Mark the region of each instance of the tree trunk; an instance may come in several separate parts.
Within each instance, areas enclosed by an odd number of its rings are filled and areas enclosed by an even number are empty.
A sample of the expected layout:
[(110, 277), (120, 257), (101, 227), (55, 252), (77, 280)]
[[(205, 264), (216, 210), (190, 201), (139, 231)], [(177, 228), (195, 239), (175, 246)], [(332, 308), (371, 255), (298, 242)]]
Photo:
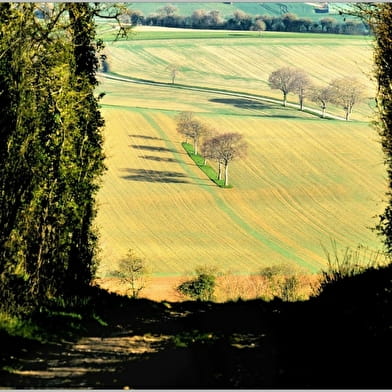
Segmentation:
[(326, 106), (324, 106), (326, 105), (322, 106), (322, 113), (321, 117), (324, 118), (325, 118), (325, 116)]
[(228, 167), (229, 167), (228, 163), (225, 163), (225, 186), (228, 186), (229, 184), (229, 176)]
[(283, 106), (286, 107), (287, 103), (287, 93), (284, 92), (283, 95), (284, 93), (283, 98)]
[(303, 111), (303, 107), (304, 99), (301, 95), (299, 99), (300, 103), (300, 110)]
[(222, 180), (222, 164), (219, 160), (218, 167), (218, 180)]

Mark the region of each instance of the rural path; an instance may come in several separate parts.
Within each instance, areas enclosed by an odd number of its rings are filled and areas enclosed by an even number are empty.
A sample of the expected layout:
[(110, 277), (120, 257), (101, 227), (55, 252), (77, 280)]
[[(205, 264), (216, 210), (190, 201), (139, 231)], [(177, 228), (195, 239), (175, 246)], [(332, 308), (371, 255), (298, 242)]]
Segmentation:
[(110, 324), (106, 327), (90, 329), (85, 336), (75, 342), (63, 342), (40, 344), (24, 347), (7, 360), (8, 369), (12, 368), (11, 372), (0, 372), (0, 388), (62, 388), (110, 388), (130, 389), (137, 388), (184, 388), (221, 387), (225, 388), (272, 386), (277, 375), (277, 357), (275, 340), (264, 306), (259, 303), (244, 305), (221, 305), (209, 303), (156, 303), (140, 300), (134, 306), (130, 305), (122, 314), (117, 311), (110, 316)]
[[(162, 82), (150, 81), (137, 79), (130, 77), (119, 76), (102, 73), (97, 74), (104, 78), (118, 81), (139, 84), (179, 89), (193, 91), (205, 92), (237, 97), (242, 98), (251, 99), (259, 101), (264, 102), (275, 104), (282, 104), (281, 100), (273, 99), (245, 93), (233, 92), (222, 90), (191, 86), (174, 84), (170, 84)], [(322, 111), (304, 106), (302, 111), (315, 115), (319, 117), (322, 115)], [(333, 115), (325, 112), (324, 119), (331, 119), (335, 120), (346, 121), (344, 117)], [(288, 102), (286, 106), (295, 109), (299, 110), (300, 106), (299, 104), (290, 103)]]

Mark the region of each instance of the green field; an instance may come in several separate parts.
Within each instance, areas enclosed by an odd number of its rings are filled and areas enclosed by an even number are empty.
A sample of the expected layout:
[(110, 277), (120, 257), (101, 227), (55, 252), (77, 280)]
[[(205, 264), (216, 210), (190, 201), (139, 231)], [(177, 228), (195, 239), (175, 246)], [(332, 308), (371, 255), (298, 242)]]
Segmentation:
[[(236, 273), (251, 273), (267, 265), (290, 261), (311, 271), (318, 271), (327, 264), (321, 245), (328, 247), (332, 238), (342, 247), (364, 245), (376, 250), (381, 247), (379, 239), (371, 229), (378, 221), (373, 217), (382, 211), (386, 184), (382, 153), (375, 130), (369, 124), (372, 115), (371, 100), (374, 88), (369, 79), (371, 63), (371, 42), (365, 38), (301, 35), (302, 38), (271, 35), (258, 39), (254, 37), (230, 36), (202, 39), (200, 31), (194, 38), (185, 38), (173, 31), (163, 39), (158, 31), (155, 40), (151, 31), (146, 31), (148, 39), (142, 40), (143, 31), (137, 40), (105, 43), (111, 72), (121, 75), (163, 82), (169, 82), (165, 67), (170, 62), (181, 64), (182, 70), (178, 77), (178, 83), (262, 95), (281, 99), (280, 94), (269, 89), (266, 80), (271, 71), (285, 65), (295, 65), (306, 69), (314, 81), (323, 84), (334, 78), (354, 74), (366, 85), (367, 100), (354, 108), (353, 121), (323, 120), (316, 116), (274, 104), (210, 92), (194, 91), (172, 87), (135, 84), (102, 78), (99, 90), (107, 93), (102, 102), (102, 110), (106, 120), (105, 147), (108, 168), (99, 197), (99, 211), (97, 221), (101, 234), (101, 260), (100, 275), (109, 272), (130, 247), (152, 264), (154, 274), (163, 276), (182, 275), (200, 264), (211, 264)], [(176, 131), (175, 115), (184, 110), (192, 110), (200, 118), (222, 131), (242, 132), (249, 144), (248, 156), (230, 166), (231, 189), (220, 189), (197, 167), (181, 146), (182, 140)], [(342, 115), (341, 108), (329, 108), (334, 114)]]

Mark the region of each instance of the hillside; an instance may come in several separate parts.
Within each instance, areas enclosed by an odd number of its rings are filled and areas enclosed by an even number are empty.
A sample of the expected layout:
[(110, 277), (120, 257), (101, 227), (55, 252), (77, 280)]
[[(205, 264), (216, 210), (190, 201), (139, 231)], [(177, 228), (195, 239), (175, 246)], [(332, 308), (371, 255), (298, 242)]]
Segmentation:
[[(374, 216), (381, 211), (385, 185), (381, 151), (375, 132), (367, 122), (371, 117), (368, 100), (354, 109), (353, 122), (325, 120), (294, 109), (212, 93), (158, 86), (150, 86), (103, 79), (100, 90), (107, 94), (101, 102), (106, 122), (106, 149), (108, 170), (99, 196), (100, 206), (98, 217), (102, 249), (100, 274), (104, 276), (114, 269), (117, 261), (131, 248), (149, 261), (156, 276), (179, 276), (189, 273), (196, 265), (209, 264), (234, 273), (255, 273), (263, 266), (285, 262), (294, 263), (310, 272), (317, 272), (327, 264), (322, 245), (328, 246), (333, 238), (341, 248), (363, 246), (378, 250), (381, 245), (375, 233), (370, 230), (376, 223)], [(112, 73), (144, 79), (168, 82), (165, 66), (173, 60), (183, 65), (177, 83), (241, 91), (281, 99), (280, 94), (269, 89), (265, 81), (272, 70), (288, 63), (306, 67), (315, 83), (326, 83), (333, 78), (355, 73), (367, 87), (367, 96), (372, 97), (372, 86), (364, 72), (370, 62), (370, 46), (367, 38), (324, 36), (317, 39), (303, 34), (301, 40), (294, 34), (273, 35), (260, 39), (238, 36), (202, 39), (199, 31), (196, 38), (177, 38), (174, 31), (171, 39), (150, 35), (144, 40), (142, 30), (136, 40), (108, 43), (106, 51)], [(222, 130), (238, 131), (244, 134), (250, 146), (247, 159), (232, 163), (231, 178), (234, 188), (228, 190), (216, 188), (192, 162), (181, 147), (182, 140), (176, 132), (175, 116), (182, 110), (192, 110), (202, 119)], [(329, 110), (341, 114), (337, 107)]]

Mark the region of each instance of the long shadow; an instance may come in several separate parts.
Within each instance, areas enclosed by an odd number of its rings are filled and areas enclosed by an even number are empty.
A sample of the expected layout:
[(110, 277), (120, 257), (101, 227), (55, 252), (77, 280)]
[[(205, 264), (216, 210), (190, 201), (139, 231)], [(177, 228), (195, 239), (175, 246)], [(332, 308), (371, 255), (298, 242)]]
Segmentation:
[(138, 156), (141, 158), (145, 159), (159, 162), (163, 162), (176, 163), (177, 161), (177, 160), (173, 158), (160, 157), (158, 156), (147, 155), (143, 156)]
[(149, 151), (162, 152), (178, 152), (175, 150), (164, 147), (156, 146), (142, 145), (138, 145), (134, 144), (130, 147), (137, 149)]
[(156, 183), (184, 183), (182, 184), (190, 183), (188, 176), (180, 172), (168, 171), (149, 170), (139, 169), (122, 169), (122, 171), (128, 173), (121, 178), (131, 181), (149, 182)]
[(150, 136), (138, 134), (130, 134), (129, 137), (138, 138), (140, 138), (150, 140), (157, 140), (164, 141), (166, 140), (161, 138)]
[(274, 109), (276, 105), (265, 104), (255, 100), (240, 98), (213, 98), (215, 99), (210, 99), (210, 102), (226, 104), (234, 106), (239, 108), (246, 109), (253, 109), (262, 110), (271, 109), (273, 105)]

